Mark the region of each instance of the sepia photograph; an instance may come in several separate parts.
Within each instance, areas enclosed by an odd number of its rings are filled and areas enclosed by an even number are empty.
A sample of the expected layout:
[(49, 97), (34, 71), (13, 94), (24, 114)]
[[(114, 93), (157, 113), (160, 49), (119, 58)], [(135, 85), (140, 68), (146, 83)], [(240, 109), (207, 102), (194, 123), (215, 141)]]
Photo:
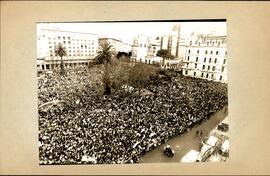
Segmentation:
[(228, 108), (227, 45), (227, 25), (226, 20), (186, 20), (168, 21), (127, 21), (65, 22), (40, 22), (36, 24), (37, 57), (38, 127), (39, 165), (102, 164), (176, 163), (209, 162), (227, 162), (229, 158), (229, 131)]

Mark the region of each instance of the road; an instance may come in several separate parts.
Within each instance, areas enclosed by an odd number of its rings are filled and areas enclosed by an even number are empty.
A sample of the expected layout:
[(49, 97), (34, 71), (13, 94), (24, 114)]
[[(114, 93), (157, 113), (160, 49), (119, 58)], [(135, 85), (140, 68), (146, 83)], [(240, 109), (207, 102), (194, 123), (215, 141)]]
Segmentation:
[[(227, 116), (227, 111), (225, 114), (223, 110), (221, 110), (210, 117), (210, 119), (205, 121), (200, 124), (195, 126), (189, 131), (181, 135), (175, 137), (169, 140), (164, 144), (148, 152), (140, 158), (139, 163), (171, 163), (180, 162), (181, 158), (192, 149), (199, 151), (201, 142), (204, 137), (208, 137), (209, 133)], [(175, 155), (171, 158), (168, 157), (163, 154), (163, 149), (165, 145), (169, 144), (175, 152)], [(196, 130), (202, 130), (203, 134), (201, 139), (201, 137), (197, 137), (195, 136)]]

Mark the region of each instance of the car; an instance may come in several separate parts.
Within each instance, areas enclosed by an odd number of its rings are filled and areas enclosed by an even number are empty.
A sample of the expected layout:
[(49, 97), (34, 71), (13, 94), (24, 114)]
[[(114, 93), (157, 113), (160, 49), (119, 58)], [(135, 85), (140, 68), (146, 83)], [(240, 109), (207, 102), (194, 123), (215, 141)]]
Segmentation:
[(164, 148), (163, 152), (165, 152), (163, 153), (169, 157), (173, 157), (175, 153), (174, 150), (171, 149), (170, 145), (166, 145)]
[(197, 161), (198, 162), (204, 161), (203, 162), (205, 161), (210, 157), (214, 150), (214, 148), (208, 145), (204, 145), (202, 148), (202, 149), (198, 156)]
[(218, 139), (217, 137), (211, 136), (210, 136), (206, 143), (207, 144), (213, 147), (216, 146)]
[(181, 162), (188, 163), (192, 162), (196, 162), (198, 159), (199, 152), (195, 150), (190, 150), (183, 158), (182, 156)]
[(229, 152), (229, 141), (227, 140), (225, 140), (223, 144), (221, 146), (221, 151), (222, 155), (227, 156)]
[(198, 154), (198, 160), (197, 158), (198, 163), (200, 161), (206, 161), (211, 155), (216, 147), (218, 139), (216, 137), (212, 136), (210, 136), (205, 144), (204, 142), (203, 145), (201, 149), (199, 156)]

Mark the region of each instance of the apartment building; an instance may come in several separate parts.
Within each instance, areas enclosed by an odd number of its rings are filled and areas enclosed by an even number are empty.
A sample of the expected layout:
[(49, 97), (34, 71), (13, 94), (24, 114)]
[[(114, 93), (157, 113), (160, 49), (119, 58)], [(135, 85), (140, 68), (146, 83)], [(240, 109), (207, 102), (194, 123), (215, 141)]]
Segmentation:
[(205, 79), (222, 82), (227, 82), (227, 45), (226, 36), (199, 35), (198, 36), (194, 36), (190, 38), (188, 47), (186, 45), (185, 59), (184, 57), (182, 71), (183, 69), (183, 75)]
[(86, 64), (92, 59), (96, 56), (98, 48), (98, 35), (96, 34), (78, 32), (66, 31), (55, 29), (41, 29), (37, 31), (37, 63), (38, 69), (43, 70), (48, 70), (60, 67), (60, 57), (55, 55), (55, 50), (58, 44), (62, 44), (66, 49), (68, 55), (63, 57), (64, 61), (66, 67), (72, 67), (78, 64)]

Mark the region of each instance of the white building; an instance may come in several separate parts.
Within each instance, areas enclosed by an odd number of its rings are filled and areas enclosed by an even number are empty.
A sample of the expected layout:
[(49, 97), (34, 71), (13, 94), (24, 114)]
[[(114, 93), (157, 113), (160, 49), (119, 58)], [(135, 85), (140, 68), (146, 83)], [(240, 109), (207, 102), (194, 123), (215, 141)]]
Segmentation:
[(37, 31), (37, 63), (38, 69), (47, 70), (57, 68), (59, 68), (60, 62), (60, 57), (55, 55), (55, 50), (58, 44), (62, 44), (66, 49), (68, 55), (63, 57), (66, 68), (67, 66), (71, 67), (77, 64), (86, 64), (92, 59), (96, 56), (97, 51), (98, 47), (98, 35), (89, 33), (66, 31), (55, 29), (41, 29)]
[(102, 37), (100, 38), (99, 39), (99, 43), (100, 45), (104, 43), (107, 43), (111, 45), (112, 46), (112, 50), (116, 53), (120, 52), (124, 52), (128, 53), (131, 52), (132, 45), (124, 42), (122, 42), (122, 40), (111, 37)]
[(186, 48), (186, 54), (183, 63), (183, 74), (187, 76), (195, 77), (205, 79), (222, 82), (227, 82), (227, 45), (226, 36), (197, 35), (196, 37), (191, 37), (189, 44)]
[(147, 52), (147, 56), (154, 56), (152, 57), (156, 56), (157, 52), (161, 49), (161, 37), (151, 37), (150, 39), (149, 37), (148, 47), (147, 45), (148, 49)]
[(149, 37), (143, 34), (141, 34), (136, 37), (135, 36), (134, 42), (132, 48), (132, 57), (133, 57), (135, 61), (140, 62), (145, 62), (145, 58), (147, 57), (148, 53), (148, 48), (150, 41), (149, 42)]
[(169, 51), (173, 56), (178, 57), (179, 50), (180, 34), (180, 25), (178, 24), (179, 25), (174, 25), (172, 30), (170, 34), (171, 35), (166, 35), (162, 36), (161, 43), (161, 49), (165, 49)]

